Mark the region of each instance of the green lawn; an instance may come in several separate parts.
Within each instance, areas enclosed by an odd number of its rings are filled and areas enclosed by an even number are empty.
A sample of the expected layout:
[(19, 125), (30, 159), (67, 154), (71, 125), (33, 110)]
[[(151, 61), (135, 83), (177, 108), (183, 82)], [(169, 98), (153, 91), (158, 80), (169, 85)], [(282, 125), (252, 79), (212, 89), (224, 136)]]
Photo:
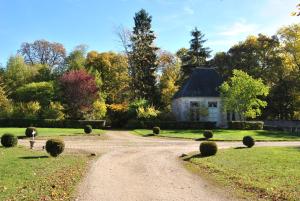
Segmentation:
[(299, 169), (300, 161), (300, 147), (295, 148), (277, 147), (259, 147), (255, 148), (235, 149), (219, 150), (216, 156), (203, 158), (196, 156), (186, 159), (192, 163), (187, 163), (187, 167), (194, 171), (211, 178), (221, 185), (229, 189), (235, 189), (235, 192), (241, 194), (245, 197), (249, 196), (254, 197), (249, 200), (258, 200), (258, 198), (264, 198), (261, 200), (299, 200), (300, 196), (300, 173)]
[(6, 148), (0, 147), (0, 200), (71, 200), (73, 190), (85, 171), (89, 160), (88, 157), (81, 155), (70, 155), (64, 154), (56, 158), (48, 157), (47, 152), (38, 151), (34, 151), (20, 147), (12, 148)]
[[(211, 140), (230, 141), (238, 141), (242, 140), (244, 136), (248, 135), (252, 136), (258, 141), (287, 141), (291, 140), (293, 141), (300, 140), (300, 133), (296, 134), (280, 131), (253, 130), (236, 130), (216, 129), (218, 130), (213, 130), (214, 136)], [(196, 139), (203, 138), (203, 130), (161, 130), (161, 133), (157, 136), (166, 137), (179, 138), (192, 139)], [(153, 133), (152, 132), (152, 130), (141, 129), (137, 129), (133, 131), (133, 134), (141, 135), (141, 136), (149, 134)]]
[[(51, 136), (70, 136), (83, 135), (84, 133), (83, 129), (62, 128), (37, 128), (38, 134), (38, 136), (50, 137)], [(14, 134), (18, 136), (25, 136), (25, 132), (26, 128), (0, 128), (0, 136), (5, 133), (10, 133)], [(104, 132), (104, 130), (98, 129), (93, 129), (93, 134), (97, 135), (98, 134), (103, 134)]]

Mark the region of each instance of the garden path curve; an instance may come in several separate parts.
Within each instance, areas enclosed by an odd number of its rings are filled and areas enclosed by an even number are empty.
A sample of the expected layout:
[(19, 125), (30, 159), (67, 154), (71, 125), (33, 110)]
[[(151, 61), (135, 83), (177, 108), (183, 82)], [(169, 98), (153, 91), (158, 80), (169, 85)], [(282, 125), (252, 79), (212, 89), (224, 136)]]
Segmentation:
[[(178, 201), (184, 201), (205, 200), (211, 201), (236, 200), (229, 193), (206, 180), (198, 176), (191, 173), (184, 168), (179, 157), (182, 153), (187, 153), (198, 150), (200, 142), (189, 140), (169, 139), (163, 138), (141, 137), (130, 134), (126, 131), (107, 131), (104, 138), (100, 139), (92, 136), (88, 137), (65, 137), (66, 151), (75, 151), (94, 152), (102, 155), (92, 165), (86, 176), (78, 188), (76, 201)], [(255, 146), (300, 146), (300, 142), (257, 142)], [(219, 148), (225, 148), (242, 146), (241, 142), (218, 142)], [(36, 145), (41, 147), (45, 142), (41, 140)]]

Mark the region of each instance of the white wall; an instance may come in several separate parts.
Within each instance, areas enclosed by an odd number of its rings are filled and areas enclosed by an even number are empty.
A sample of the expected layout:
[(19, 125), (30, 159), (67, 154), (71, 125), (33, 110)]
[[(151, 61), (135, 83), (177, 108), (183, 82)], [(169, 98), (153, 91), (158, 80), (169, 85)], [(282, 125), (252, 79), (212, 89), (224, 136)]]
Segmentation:
[[(205, 104), (208, 108), (208, 102), (217, 102), (216, 115), (217, 113), (216, 118), (217, 126), (221, 127), (226, 126), (227, 123), (226, 118), (226, 113), (222, 112), (221, 98), (219, 97), (183, 97), (175, 99), (172, 102), (172, 111), (178, 121), (189, 121), (190, 102), (192, 101), (201, 102)], [(205, 120), (203, 118), (201, 121), (211, 121), (210, 114), (209, 115)]]

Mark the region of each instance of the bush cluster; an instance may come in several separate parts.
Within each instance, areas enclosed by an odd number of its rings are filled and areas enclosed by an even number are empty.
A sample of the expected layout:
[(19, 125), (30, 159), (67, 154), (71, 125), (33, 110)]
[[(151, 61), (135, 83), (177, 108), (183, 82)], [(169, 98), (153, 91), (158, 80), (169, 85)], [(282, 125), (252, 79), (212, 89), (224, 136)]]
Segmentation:
[(26, 138), (27, 137), (33, 137), (33, 132), (35, 132), (35, 136), (34, 134), (35, 138), (38, 134), (37, 129), (34, 127), (28, 127), (25, 131)]
[(62, 153), (64, 151), (65, 145), (63, 141), (59, 139), (49, 139), (46, 143), (46, 147), (45, 145), (46, 150), (51, 156), (56, 157)]
[(228, 122), (228, 127), (229, 129), (246, 130), (262, 130), (264, 125), (264, 122), (260, 121), (230, 121), (232, 122)]
[(243, 139), (243, 144), (248, 147), (250, 148), (254, 146), (255, 144), (255, 140), (250, 136), (245, 136)]
[(215, 142), (207, 141), (206, 142), (202, 142), (200, 145), (200, 152), (202, 156), (211, 156), (216, 154), (218, 149), (217, 144)]
[(160, 127), (156, 127), (158, 126), (154, 127), (153, 128), (153, 134), (154, 134), (158, 135), (160, 132)]
[(8, 133), (4, 134), (3, 134), (1, 138), (1, 142), (2, 146), (7, 147), (12, 147), (16, 146), (18, 142), (18, 138), (15, 135)]
[(203, 135), (206, 139), (209, 139), (213, 137), (213, 133), (212, 130), (204, 130)]
[(88, 134), (92, 133), (92, 126), (91, 125), (87, 125), (84, 127), (84, 131), (87, 135)]

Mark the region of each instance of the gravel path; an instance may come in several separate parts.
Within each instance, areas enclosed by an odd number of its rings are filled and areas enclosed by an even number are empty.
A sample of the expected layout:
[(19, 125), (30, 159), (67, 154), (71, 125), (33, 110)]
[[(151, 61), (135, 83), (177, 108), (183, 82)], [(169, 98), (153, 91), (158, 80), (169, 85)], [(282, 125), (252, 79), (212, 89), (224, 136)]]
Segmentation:
[[(178, 201), (184, 201), (205, 200), (210, 201), (237, 200), (226, 191), (191, 173), (184, 168), (179, 158), (182, 153), (187, 153), (198, 150), (200, 142), (189, 140), (170, 139), (134, 136), (125, 131), (108, 131), (102, 139), (98, 137), (67, 137), (64, 139), (66, 144), (66, 151), (70, 152), (75, 151), (94, 152), (102, 155), (93, 164), (85, 178), (79, 186), (76, 201)], [(255, 146), (300, 146), (300, 142), (257, 142)], [(219, 148), (225, 148), (242, 146), (241, 142), (217, 142)], [(35, 146), (42, 147), (46, 141), (39, 140)], [(28, 144), (27, 140), (21, 140), (21, 144)]]

